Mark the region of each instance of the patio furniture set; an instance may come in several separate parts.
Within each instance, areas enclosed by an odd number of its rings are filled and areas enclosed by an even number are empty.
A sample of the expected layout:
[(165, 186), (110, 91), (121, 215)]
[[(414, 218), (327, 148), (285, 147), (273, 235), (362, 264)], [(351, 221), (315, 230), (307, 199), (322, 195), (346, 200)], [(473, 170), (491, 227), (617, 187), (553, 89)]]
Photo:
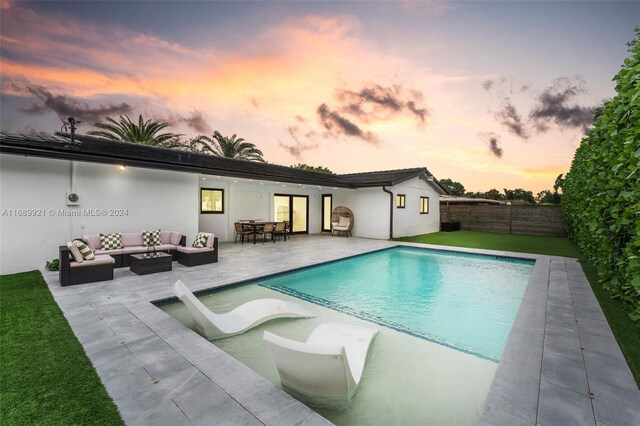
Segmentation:
[(175, 261), (188, 267), (218, 262), (218, 238), (211, 234), (197, 234), (205, 236), (203, 247), (186, 246), (186, 237), (177, 232), (163, 231), (145, 231), (138, 233), (123, 233), (88, 235), (59, 247), (59, 275), (61, 286), (65, 286), (114, 279), (114, 268), (129, 267), (132, 272), (141, 275), (172, 270), (172, 262)]
[(276, 222), (272, 222), (257, 220), (242, 220), (234, 223), (236, 233), (234, 243), (237, 243), (237, 239), (240, 238), (243, 245), (245, 238), (249, 241), (251, 236), (253, 236), (253, 243), (255, 244), (258, 236), (262, 236), (262, 244), (268, 235), (274, 243), (281, 238), (286, 242), (287, 236), (290, 232), (289, 221)]

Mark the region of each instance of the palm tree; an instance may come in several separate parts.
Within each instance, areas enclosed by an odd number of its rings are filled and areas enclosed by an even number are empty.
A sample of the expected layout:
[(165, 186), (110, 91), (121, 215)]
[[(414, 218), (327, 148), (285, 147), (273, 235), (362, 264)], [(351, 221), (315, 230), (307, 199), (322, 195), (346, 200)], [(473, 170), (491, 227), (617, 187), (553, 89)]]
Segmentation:
[(95, 126), (101, 130), (88, 131), (89, 135), (104, 137), (109, 139), (170, 148), (177, 147), (183, 147), (184, 145), (180, 140), (180, 134), (168, 133), (158, 133), (169, 125), (168, 123), (155, 121), (150, 119), (145, 121), (140, 113), (137, 125), (127, 115), (121, 116), (119, 121), (109, 117), (105, 117), (108, 123), (96, 123)]
[(257, 148), (255, 144), (247, 142), (242, 138), (237, 138), (236, 133), (230, 137), (223, 136), (218, 131), (214, 131), (212, 137), (202, 136), (196, 137), (191, 141), (192, 149), (197, 152), (209, 154), (222, 157), (261, 162), (265, 162), (262, 152)]

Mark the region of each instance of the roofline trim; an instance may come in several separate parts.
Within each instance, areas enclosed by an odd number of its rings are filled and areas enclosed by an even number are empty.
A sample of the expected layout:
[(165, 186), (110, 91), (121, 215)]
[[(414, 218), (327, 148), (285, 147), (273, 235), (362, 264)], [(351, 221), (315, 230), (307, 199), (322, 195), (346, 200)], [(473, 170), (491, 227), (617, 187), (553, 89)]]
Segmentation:
[[(419, 176), (427, 176), (432, 179), (424, 179), (443, 194), (447, 193), (426, 167), (414, 168), (415, 172), (398, 178), (368, 182), (352, 181), (343, 177), (361, 173), (326, 175), (312, 171), (298, 170), (294, 173), (287, 173), (291, 168), (286, 166), (273, 164), (252, 162), (247, 171), (243, 170), (243, 160), (214, 157), (203, 154), (159, 147), (143, 146), (136, 144), (118, 146), (119, 141), (76, 134), (76, 140), (81, 144), (74, 144), (60, 134), (51, 137), (16, 135), (0, 132), (0, 153), (66, 160), (119, 165), (164, 170), (276, 182), (295, 183), (328, 188), (340, 188), (347, 189), (387, 187), (396, 185)], [(82, 143), (87, 143), (87, 149), (82, 149)], [(110, 144), (114, 146), (113, 150), (108, 149)], [(363, 173), (383, 173), (387, 171)]]

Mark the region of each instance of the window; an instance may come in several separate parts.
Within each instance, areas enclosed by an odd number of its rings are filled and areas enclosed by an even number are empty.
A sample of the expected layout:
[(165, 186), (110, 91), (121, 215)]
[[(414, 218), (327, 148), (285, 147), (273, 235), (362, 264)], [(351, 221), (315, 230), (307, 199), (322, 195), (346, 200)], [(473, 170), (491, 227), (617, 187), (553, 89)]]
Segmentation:
[(405, 195), (403, 194), (397, 194), (397, 204), (396, 202), (397, 208), (405, 208)]
[(224, 214), (224, 189), (201, 188), (201, 197), (200, 195), (201, 203), (201, 214)]
[(420, 196), (420, 214), (428, 214), (429, 212), (429, 197)]

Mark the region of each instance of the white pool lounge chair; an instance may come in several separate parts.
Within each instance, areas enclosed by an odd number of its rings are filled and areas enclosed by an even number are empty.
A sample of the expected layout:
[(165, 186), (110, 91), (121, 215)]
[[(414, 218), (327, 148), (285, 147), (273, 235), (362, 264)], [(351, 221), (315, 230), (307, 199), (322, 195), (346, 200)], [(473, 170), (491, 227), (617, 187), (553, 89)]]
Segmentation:
[(294, 395), (315, 404), (337, 408), (341, 408), (348, 404), (361, 379), (369, 347), (378, 330), (373, 328), (337, 323), (324, 323), (315, 328), (305, 343), (295, 341), (281, 337), (267, 331), (263, 335), (263, 339), (276, 364), (283, 387), (288, 390), (292, 390)]
[(259, 299), (248, 302), (225, 314), (215, 314), (196, 298), (193, 294), (179, 279), (174, 285), (174, 293), (186, 306), (194, 321), (197, 331), (209, 340), (213, 340), (228, 337), (242, 333), (264, 322), (278, 318), (296, 318), (313, 317), (311, 313), (298, 304), (275, 299)]

